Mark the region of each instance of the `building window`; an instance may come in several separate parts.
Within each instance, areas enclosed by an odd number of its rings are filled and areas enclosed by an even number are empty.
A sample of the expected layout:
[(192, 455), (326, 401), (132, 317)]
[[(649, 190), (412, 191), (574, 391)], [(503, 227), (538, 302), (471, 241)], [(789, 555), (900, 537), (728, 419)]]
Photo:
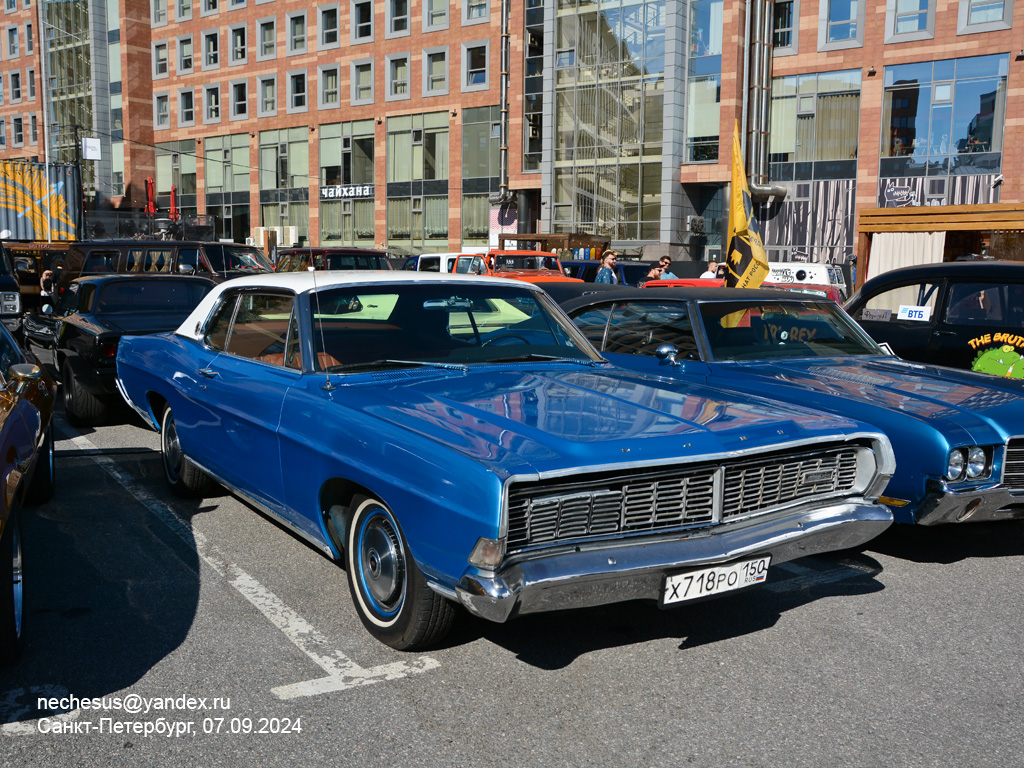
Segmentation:
[(178, 122), (179, 126), (187, 126), (194, 125), (195, 120), (194, 109), (194, 93), (192, 89), (180, 90), (178, 96)]
[(794, 49), (794, 13), (796, 0), (776, 0), (773, 5), (773, 55), (777, 55), (781, 49)]
[(7, 28), (7, 55), (8, 59), (17, 57), (20, 55), (19, 48), (19, 31), (17, 26), (12, 26)]
[(689, 67), (691, 74), (687, 84), (686, 162), (706, 162), (717, 161), (719, 154), (721, 73), (723, 0), (700, 0), (691, 7), (691, 24), (688, 49)]
[(17, 5), (16, 0), (5, 0), (5, 13), (11, 13), (17, 10)]
[(35, 100), (36, 93), (35, 78), (35, 72), (33, 67), (26, 70), (26, 78), (28, 86), (28, 96), (29, 100)]
[(169, 113), (169, 95), (165, 93), (154, 95), (154, 124), (155, 128), (160, 129), (169, 128), (170, 124)]
[(352, 91), (350, 98), (353, 105), (374, 103), (374, 87), (373, 83), (374, 69), (373, 59), (363, 59), (352, 62), (351, 76), (350, 76)]
[(935, 2), (931, 0), (886, 0), (885, 43), (892, 43), (928, 39), (934, 38)]
[(287, 49), (289, 55), (301, 53), (305, 52), (307, 47), (306, 40), (306, 12), (298, 12), (296, 13), (288, 14), (287, 21), (288, 26)]
[(320, 187), (359, 185), (363, 188), (360, 196), (353, 199), (321, 199), (320, 207), (321, 244), (335, 244), (373, 246), (375, 233), (374, 212), (375, 208), (374, 187), (374, 138), (375, 126), (372, 119), (352, 122), (321, 125), (319, 133)]
[(22, 90), (21, 73), (17, 71), (10, 73), (9, 77), (10, 87), (10, 96), (12, 104), (22, 101)]
[(351, 43), (373, 42), (374, 36), (373, 26), (374, 22), (373, 5), (372, 0), (351, 0)]
[(30, 115), (30, 144), (38, 144), (38, 123), (36, 115)]
[(191, 35), (179, 37), (177, 41), (177, 74), (183, 74), (191, 73), (193, 70), (193, 40)]
[(879, 177), (950, 176), (996, 174), (1000, 172), (1007, 107), (1007, 78), (1010, 57), (1006, 54), (993, 55), (891, 66), (885, 67), (885, 90), (882, 107), (882, 141)]
[(158, 144), (155, 149), (155, 190), (157, 195), (169, 195), (173, 186), (179, 195), (195, 195), (197, 187), (197, 162), (195, 140), (189, 139)]
[(332, 5), (319, 9), (318, 31), (319, 37), (318, 47), (322, 50), (340, 47), (339, 23), (339, 9), (338, 5)]
[(168, 76), (168, 46), (167, 42), (153, 43), (153, 78), (162, 78)]
[(448, 149), (449, 141), (448, 112), (437, 112), (388, 118), (387, 125), (386, 177), (388, 182), (398, 182), (447, 179), (449, 175)]
[(176, 20), (179, 22), (192, 19), (193, 9), (192, 0), (177, 0), (176, 11)]
[(247, 59), (247, 27), (244, 23), (240, 25), (233, 26), (229, 29), (230, 59), (230, 65), (237, 65), (246, 63)]
[(771, 123), (769, 137), (770, 174), (772, 178), (796, 180), (856, 178), (861, 99), (861, 70), (844, 71), (775, 78), (772, 85)]
[(32, 54), (34, 49), (33, 26), (31, 22), (25, 22), (25, 49), (27, 54)]
[(339, 70), (337, 66), (333, 65), (319, 68), (319, 99), (318, 108), (323, 109), (331, 108), (340, 106), (339, 77)]
[(218, 4), (218, 0), (202, 0), (201, 12), (201, 16), (208, 16), (217, 13), (219, 8)]
[(219, 30), (212, 30), (203, 33), (204, 48), (203, 67), (204, 70), (219, 68)]
[(819, 34), (818, 49), (822, 51), (843, 49), (862, 46), (866, 3), (861, 0), (822, 0), (819, 7)]
[(24, 146), (24, 138), (23, 117), (13, 117), (12, 122), (13, 146)]
[(424, 0), (423, 23), (423, 31), (428, 32), (448, 29), (449, 25), (449, 0)]
[(424, 70), (423, 91), (425, 96), (444, 95), (448, 93), (448, 46), (434, 49), (423, 49), (423, 64)]
[(409, 52), (386, 56), (388, 84), (386, 100), (408, 99), (410, 95), (410, 81)]
[(409, 0), (386, 0), (386, 11), (387, 33), (384, 37), (398, 37), (410, 34), (409, 7)]
[(152, 0), (152, 13), (151, 20), (153, 26), (164, 25), (167, 23), (167, 11), (166, 0)]
[(1011, 28), (1011, 23), (1013, 15), (1013, 0), (959, 0), (958, 19), (958, 34), (970, 34)]
[[(309, 132), (305, 125), (294, 128), (277, 130), (263, 131), (259, 134), (259, 174), (261, 190), (289, 189), (309, 190)], [(289, 223), (270, 220), (265, 215), (264, 224), (274, 226)], [(290, 223), (301, 227), (301, 224), (293, 214)], [(308, 203), (306, 203), (306, 219), (305, 226), (308, 232)], [(293, 208), (289, 213), (294, 214), (298, 211)]]
[(204, 123), (209, 124), (220, 122), (220, 86), (219, 85), (209, 85), (204, 88)]
[(489, 41), (478, 41), (471, 43), (463, 43), (462, 48), (462, 68), (463, 74), (462, 91), (487, 90), (489, 81), (488, 63), (489, 53)]
[(0, 147), (6, 147), (7, 145), (6, 126), (4, 118), (0, 118)]
[(277, 80), (276, 75), (270, 75), (266, 76), (260, 76), (258, 80), (258, 117), (276, 116), (277, 112)]
[(231, 114), (230, 118), (233, 120), (246, 118), (248, 115), (248, 101), (247, 80), (231, 82)]
[(0, 75), (0, 105), (4, 105), (4, 83), (3, 78), (1, 73)]
[(266, 60), (276, 58), (276, 21), (273, 17), (268, 19), (262, 19), (258, 22), (259, 36), (259, 51), (257, 55), (257, 60)]
[(307, 110), (307, 74), (305, 70), (288, 72), (288, 112), (303, 112)]
[(489, 0), (462, 0), (463, 4), (463, 25), (482, 23), (489, 21), (490, 13), (490, 4)]

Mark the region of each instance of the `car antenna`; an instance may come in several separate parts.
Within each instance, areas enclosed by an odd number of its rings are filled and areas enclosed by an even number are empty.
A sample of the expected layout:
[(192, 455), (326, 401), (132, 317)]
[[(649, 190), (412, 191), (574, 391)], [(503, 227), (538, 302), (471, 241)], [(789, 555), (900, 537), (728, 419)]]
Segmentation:
[[(313, 294), (315, 298), (317, 315), (320, 316), (319, 330), (321, 337), (321, 346), (326, 354), (326, 346), (323, 328), (322, 311), (321, 311), (319, 295), (316, 282), (316, 270), (312, 260), (312, 252), (311, 257), (310, 266), (307, 268), (312, 274), (314, 289)], [(334, 391), (337, 387), (332, 381), (330, 372), (325, 366), (325, 372), (327, 377), (326, 382), (321, 388), (325, 391), (330, 392)], [(314, 365), (317, 360), (316, 354), (314, 352)]]

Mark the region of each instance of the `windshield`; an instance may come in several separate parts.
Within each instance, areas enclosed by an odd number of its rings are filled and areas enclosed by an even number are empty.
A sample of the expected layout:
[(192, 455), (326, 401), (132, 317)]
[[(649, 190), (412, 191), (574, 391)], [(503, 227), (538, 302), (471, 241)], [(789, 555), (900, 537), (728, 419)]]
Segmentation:
[(560, 267), (557, 257), (551, 254), (538, 253), (534, 254), (503, 254), (499, 253), (494, 255), (494, 267), (496, 272), (546, 269), (560, 271)]
[(572, 325), (563, 319), (543, 293), (516, 287), (443, 283), (375, 286), (344, 286), (320, 290), (310, 298), (313, 315), (313, 341), (320, 369), (335, 371), (397, 367), (410, 363), (440, 363), (462, 365), (521, 360), (559, 358), (590, 363), (601, 358)]
[(226, 244), (207, 244), (202, 247), (210, 269), (215, 272), (219, 273), (239, 271), (244, 272), (272, 272), (273, 268), (260, 251), (250, 247)]
[(709, 346), (715, 360), (747, 360), (855, 355), (881, 355), (885, 353), (833, 302), (743, 302), (700, 302), (698, 306)]
[(182, 319), (189, 314), (212, 287), (211, 283), (205, 280), (155, 279), (116, 280), (102, 285), (97, 295), (94, 312), (97, 316), (128, 314), (163, 314), (172, 313), (182, 315)]

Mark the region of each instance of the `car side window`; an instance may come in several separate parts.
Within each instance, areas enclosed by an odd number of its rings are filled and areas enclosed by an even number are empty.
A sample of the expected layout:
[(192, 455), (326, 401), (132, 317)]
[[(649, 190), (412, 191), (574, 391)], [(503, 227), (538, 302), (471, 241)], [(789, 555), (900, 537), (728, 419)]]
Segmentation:
[(227, 295), (217, 307), (206, 329), (205, 338), (206, 343), (212, 348), (223, 351), (226, 347), (226, 343), (237, 304), (238, 293)]
[(970, 325), (1004, 324), (1010, 320), (1011, 313), (1008, 304), (1008, 286), (989, 283), (958, 282), (952, 284), (945, 314), (944, 321), (951, 324)]
[(55, 314), (59, 316), (65, 316), (74, 312), (77, 305), (79, 284), (70, 284), (62, 294), (55, 310)]
[(144, 267), (144, 271), (149, 272), (170, 272), (172, 251), (166, 248), (152, 248), (147, 251)]
[(926, 307), (928, 317), (909, 320), (914, 322), (931, 320), (937, 305), (942, 282), (922, 282), (895, 286), (870, 297), (854, 316), (857, 321), (886, 322), (906, 321), (908, 319), (899, 317), (901, 307)]
[(116, 272), (117, 262), (120, 255), (119, 251), (100, 251), (96, 250), (89, 253), (86, 258), (85, 263), (82, 270), (83, 274), (91, 274)]
[(275, 295), (259, 293), (243, 293), (240, 298), (237, 310), (227, 340), (225, 351), (230, 354), (282, 366), (285, 364), (286, 341), (288, 337), (292, 314), (293, 300), (292, 296)]
[(611, 309), (611, 305), (590, 309), (572, 317), (573, 321), (586, 337), (598, 350), (603, 351), (604, 347), (606, 330)]
[(126, 262), (126, 272), (138, 272), (142, 269), (143, 261), (143, 249), (139, 248), (133, 248), (128, 251)]
[(697, 352), (697, 345), (687, 307), (679, 302), (625, 302), (616, 305), (611, 317), (604, 352), (653, 356), (658, 347), (667, 343), (674, 345), (680, 356)]

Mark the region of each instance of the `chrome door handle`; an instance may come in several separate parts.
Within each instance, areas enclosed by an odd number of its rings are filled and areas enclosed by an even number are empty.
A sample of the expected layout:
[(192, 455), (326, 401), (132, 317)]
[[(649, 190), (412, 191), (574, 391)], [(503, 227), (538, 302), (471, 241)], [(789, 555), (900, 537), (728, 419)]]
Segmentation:
[(203, 377), (212, 379), (217, 377), (219, 375), (218, 372), (210, 368), (199, 369), (199, 372)]

